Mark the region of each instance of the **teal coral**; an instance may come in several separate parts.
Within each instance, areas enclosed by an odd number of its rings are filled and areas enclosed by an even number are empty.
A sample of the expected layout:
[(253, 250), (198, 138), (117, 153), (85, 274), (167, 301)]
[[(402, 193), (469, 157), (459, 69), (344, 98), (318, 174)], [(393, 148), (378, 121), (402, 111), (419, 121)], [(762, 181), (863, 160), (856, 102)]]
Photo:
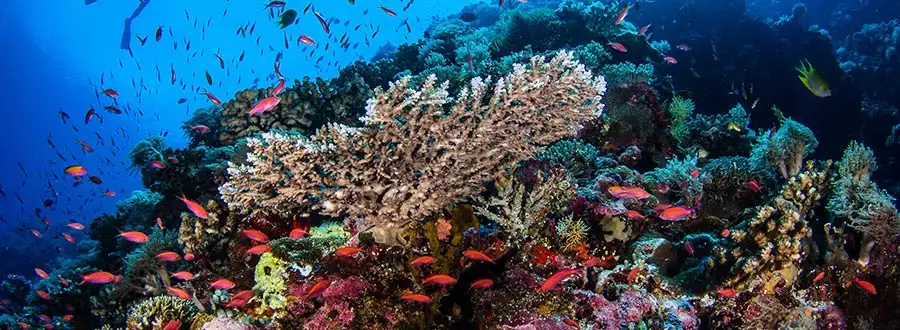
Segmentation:
[(703, 196), (703, 182), (700, 177), (699, 168), (697, 164), (698, 159), (695, 157), (689, 157), (682, 159), (673, 159), (667, 162), (665, 166), (644, 174), (648, 181), (655, 183), (657, 187), (664, 185), (669, 194), (674, 194), (680, 198), (683, 203), (690, 206), (696, 205)]
[(165, 162), (166, 158), (163, 153), (166, 148), (165, 138), (159, 134), (154, 136), (150, 136), (142, 140), (133, 147), (129, 154), (132, 167), (139, 168), (148, 166), (150, 161), (155, 160)]
[(760, 135), (751, 153), (751, 161), (761, 168), (767, 168), (776, 169), (785, 178), (789, 178), (797, 174), (802, 170), (803, 160), (817, 148), (818, 142), (809, 128), (791, 119), (785, 119), (772, 137), (767, 134)]
[(153, 223), (153, 212), (157, 204), (164, 198), (161, 194), (147, 190), (137, 190), (131, 193), (129, 197), (116, 203), (116, 207), (120, 213), (125, 215), (125, 224), (133, 228), (143, 228)]
[(652, 84), (654, 80), (654, 67), (649, 64), (636, 64), (629, 62), (621, 62), (623, 63), (610, 64), (603, 66), (599, 73), (607, 78), (607, 84), (612, 87), (622, 88), (634, 85), (640, 83)]

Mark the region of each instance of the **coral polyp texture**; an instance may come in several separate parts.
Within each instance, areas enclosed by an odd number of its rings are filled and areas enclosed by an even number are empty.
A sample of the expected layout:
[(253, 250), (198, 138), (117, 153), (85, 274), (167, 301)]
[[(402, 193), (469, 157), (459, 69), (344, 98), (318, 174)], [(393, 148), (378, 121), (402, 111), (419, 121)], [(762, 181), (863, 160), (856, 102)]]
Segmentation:
[[(269, 1), (264, 11), (254, 2), (215, 2), (230, 9), (256, 7), (247, 13), (280, 21), (281, 27), (241, 19), (236, 36), (259, 38), (255, 49), (228, 59), (239, 43), (215, 51), (195, 40), (198, 65), (217, 64), (198, 85), (190, 71), (172, 71), (171, 89), (179, 91), (178, 104), (196, 111), (182, 115), (182, 141), (165, 130), (133, 134), (119, 126), (114, 137), (84, 138), (124, 117), (140, 127), (139, 106), (120, 84), (121, 75), (104, 75), (99, 100), (121, 105), (122, 118), (89, 111), (74, 127), (86, 161), (57, 141), (48, 141), (68, 167), (35, 174), (23, 164), (25, 179), (41, 186), (41, 207), (23, 207), (10, 230), (34, 243), (42, 257), (28, 262), (11, 257), (8, 268), (24, 269), (0, 281), (0, 329), (292, 330), (381, 329), (656, 330), (747, 329), (896, 329), (900, 323), (900, 215), (897, 211), (900, 89), (886, 77), (896, 74), (900, 23), (895, 20), (852, 28), (845, 20), (887, 0), (846, 1), (828, 25), (812, 25), (830, 0), (808, 7), (769, 1), (657, 1), (513, 0), (484, 2), (431, 1), (427, 16), (451, 7), (462, 10), (444, 17), (419, 18), (427, 1), (314, 1), (304, 11), (298, 2)], [(100, 162), (140, 175), (141, 188), (107, 189), (115, 173)], [(164, 25), (153, 38), (179, 40), (188, 27)], [(789, 16), (765, 21), (749, 14), (766, 5)], [(164, 94), (141, 80), (138, 100)], [(3, 180), (0, 203), (21, 196)], [(152, 42), (131, 48), (135, 58), (158, 47)], [(14, 253), (20, 241), (10, 241), (5, 252)], [(320, 75), (295, 80), (296, 72)], [(108, 211), (85, 219), (81, 212)], [(378, 49), (370, 60), (355, 57)], [(69, 188), (88, 192), (70, 198)], [(80, 212), (60, 207), (75, 202)]]
[(334, 216), (349, 216), (356, 221), (359, 231), (373, 233), (379, 242), (397, 243), (397, 233), (413, 222), (429, 216), (442, 207), (479, 192), (483, 184), (510, 169), (518, 162), (536, 154), (538, 147), (575, 133), (581, 123), (600, 115), (602, 108), (601, 98), (606, 88), (603, 78), (594, 76), (574, 60), (571, 53), (561, 52), (548, 61), (543, 57), (533, 57), (528, 65), (517, 65), (511, 74), (493, 83), (476, 78), (450, 103), (446, 83), (439, 83), (432, 75), (420, 86), (409, 88), (410, 77), (394, 82), (388, 90), (376, 90), (375, 97), (367, 101), (367, 113), (361, 120), (367, 125), (357, 128), (334, 124), (327, 125), (310, 137), (272, 133), (248, 140), (248, 164), (233, 164), (229, 169), (230, 179), (219, 191), (232, 210), (250, 213), (296, 211), (298, 207), (310, 206), (322, 213)]

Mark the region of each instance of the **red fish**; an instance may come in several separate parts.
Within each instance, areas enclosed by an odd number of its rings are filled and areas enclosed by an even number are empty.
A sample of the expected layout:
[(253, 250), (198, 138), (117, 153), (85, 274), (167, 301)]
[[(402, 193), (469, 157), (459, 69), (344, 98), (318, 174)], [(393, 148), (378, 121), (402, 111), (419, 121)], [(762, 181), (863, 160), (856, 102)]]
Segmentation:
[(122, 237), (131, 242), (136, 243), (144, 243), (148, 241), (149, 237), (145, 234), (141, 232), (137, 231), (130, 231), (126, 232), (122, 232), (117, 236)]
[(611, 256), (604, 256), (603, 258), (599, 258), (594, 256), (592, 256), (582, 263), (582, 266), (587, 267), (595, 267), (610, 268), (615, 265), (615, 257)]
[(224, 307), (229, 308), (233, 308), (240, 307), (247, 303), (254, 295), (254, 292), (251, 290), (243, 290), (233, 295), (229, 301)]
[(658, 215), (660, 219), (673, 222), (685, 220), (689, 218), (693, 215), (693, 209), (682, 206), (675, 206), (664, 210)]
[(69, 175), (73, 177), (78, 177), (82, 176), (87, 175), (87, 171), (83, 166), (79, 165), (73, 165), (65, 168), (64, 171), (67, 175)]
[(692, 48), (685, 44), (680, 44), (676, 46), (676, 48), (683, 51), (688, 51)]
[(77, 230), (82, 230), (84, 229), (84, 225), (81, 224), (76, 222), (72, 222), (66, 225), (69, 226), (67, 227)]
[(665, 63), (672, 64), (677, 64), (678, 62), (675, 58), (670, 56), (665, 56), (663, 60)]
[(167, 287), (167, 291), (170, 295), (186, 300), (190, 300), (190, 295), (185, 291), (179, 288), (171, 287)]
[(397, 15), (398, 14), (394, 11), (382, 5), (379, 5), (379, 8), (383, 11), (388, 15), (392, 17), (396, 17)]
[(716, 290), (716, 294), (724, 298), (733, 298), (738, 294), (731, 288), (722, 288), (724, 289), (720, 289)]
[(159, 169), (165, 169), (167, 166), (162, 161), (154, 159), (155, 160), (151, 160), (149, 163), (152, 168)]
[(684, 246), (686, 253), (687, 251), (689, 255), (694, 256), (694, 253), (695, 251), (690, 241), (685, 240), (684, 242)]
[(853, 282), (856, 286), (870, 294), (875, 295), (877, 294), (877, 291), (874, 285), (868, 281), (862, 280), (857, 277), (853, 279)]
[(757, 193), (760, 193), (762, 190), (761, 186), (759, 184), (756, 180), (749, 180), (747, 183), (747, 187), (751, 190)]
[(46, 291), (42, 290), (38, 290), (34, 291), (37, 296), (44, 300), (51, 300), (51, 297)]
[(44, 279), (48, 279), (49, 277), (49, 276), (45, 271), (40, 268), (34, 268), (35, 273), (40, 277)]
[(564, 269), (558, 271), (552, 275), (542, 283), (539, 289), (539, 292), (545, 292), (550, 290), (557, 286), (559, 283), (568, 277), (582, 270), (578, 268), (573, 268), (571, 269)]
[(204, 125), (194, 125), (196, 126), (191, 126), (191, 131), (200, 134), (205, 134), (209, 132), (210, 130), (210, 128), (208, 126)]
[(814, 283), (815, 283), (823, 279), (824, 278), (825, 272), (823, 271), (821, 272), (820, 272), (814, 277), (813, 282)]
[(293, 228), (289, 234), (289, 238), (293, 240), (301, 239), (303, 237), (307, 234), (307, 231), (299, 228)]
[(335, 251), (335, 255), (341, 257), (350, 257), (354, 256), (359, 253), (362, 249), (358, 247), (344, 247), (340, 248)]
[(185, 203), (187, 207), (193, 214), (195, 216), (202, 219), (207, 219), (208, 217), (207, 211), (197, 202), (189, 199), (182, 192), (182, 197), (176, 197)]
[(229, 290), (235, 287), (236, 285), (235, 283), (227, 279), (222, 278), (210, 283), (210, 287), (221, 290)]
[(208, 99), (216, 105), (220, 105), (223, 103), (217, 97), (208, 91), (209, 90), (204, 89), (204, 93), (203, 94), (207, 96)]
[(181, 321), (179, 320), (173, 320), (169, 322), (161, 329), (164, 330), (178, 330), (181, 326)]
[(96, 272), (85, 275), (82, 275), (82, 281), (80, 285), (87, 283), (96, 284), (101, 284), (114, 283), (122, 280), (122, 276), (112, 274), (108, 272), (104, 272)]
[(722, 230), (720, 234), (721, 234), (722, 237), (726, 237), (726, 238), (730, 236), (730, 229), (726, 228)]
[(118, 92), (116, 90), (112, 89), (106, 89), (102, 91), (102, 95), (103, 94), (111, 98), (117, 98), (120, 96)]
[(281, 99), (273, 96), (274, 97), (269, 97), (261, 100), (256, 104), (252, 108), (249, 113), (251, 117), (257, 114), (265, 112), (273, 109), (280, 103)]
[(192, 253), (187, 253), (186, 255), (185, 253), (184, 260), (187, 261), (193, 261), (195, 259), (195, 255)]
[(63, 276), (58, 276), (58, 278), (60, 282), (63, 287), (68, 287), (69, 285), (69, 281), (62, 277)]
[(625, 9), (624, 7), (616, 17), (615, 21), (615, 25), (618, 25), (622, 23), (626, 17), (632, 5), (626, 4)]
[(627, 210), (625, 213), (625, 217), (630, 220), (643, 220), (644, 218), (645, 217), (638, 212), (633, 210)]
[(274, 89), (272, 93), (273, 96), (277, 96), (283, 92), (285, 88), (285, 79), (279, 79), (279, 83), (277, 85)]
[(244, 236), (253, 241), (255, 241), (261, 243), (267, 243), (270, 241), (269, 240), (268, 236), (264, 233), (258, 230), (254, 229), (244, 229), (241, 231)]
[(649, 24), (647, 25), (642, 27), (638, 30), (638, 34), (639, 36), (644, 35), (646, 35), (646, 33), (649, 29), (652, 26)]
[(303, 43), (304, 44), (308, 45), (313, 46), (316, 44), (315, 40), (310, 37), (306, 35), (301, 35), (298, 39), (298, 41)]
[(70, 244), (74, 244), (76, 243), (74, 239), (70, 234), (66, 233), (61, 233), (61, 234), (67, 242), (72, 243)]
[(614, 197), (622, 199), (644, 199), (649, 197), (651, 195), (643, 189), (635, 187), (630, 187), (612, 186), (607, 189), (607, 192)]
[(247, 254), (258, 255), (260, 255), (271, 250), (270, 246), (266, 244), (261, 244), (263, 245), (258, 245), (251, 248), (246, 251)]
[(307, 299), (308, 298), (314, 297), (322, 292), (330, 286), (331, 282), (330, 280), (324, 279), (323, 279), (312, 286), (308, 291), (306, 295)]
[(164, 251), (156, 255), (156, 257), (159, 260), (167, 262), (174, 262), (180, 260), (181, 258), (177, 253), (169, 251)]
[(607, 45), (616, 50), (620, 52), (624, 53), (628, 51), (626, 47), (621, 43), (615, 42), (611, 42), (607, 44)]
[(491, 279), (480, 279), (475, 281), (471, 284), (470, 289), (484, 289), (489, 288), (494, 285), (494, 281)]
[(435, 263), (437, 260), (436, 258), (429, 256), (423, 256), (415, 259), (409, 263), (410, 265), (415, 266), (427, 265)]
[(699, 170), (695, 169), (693, 169), (690, 173), (691, 177), (696, 178), (698, 178), (700, 175), (701, 174)]
[(451, 285), (456, 283), (456, 279), (448, 275), (444, 274), (440, 274), (436, 275), (433, 275), (423, 280), (422, 285), (435, 284), (441, 286), (447, 285)]
[(192, 279), (196, 276), (190, 272), (184, 271), (179, 271), (181, 272), (176, 272), (171, 275), (171, 277), (181, 280), (190, 280)]
[(68, 322), (73, 320), (74, 319), (74, 315), (70, 314), (66, 314), (60, 319), (64, 322)]
[(463, 255), (467, 258), (477, 261), (482, 261), (487, 262), (494, 263), (494, 260), (485, 254), (479, 251), (471, 250), (467, 250), (463, 252)]
[(42, 235), (39, 231), (35, 229), (31, 229), (30, 231), (35, 237), (40, 238), (42, 237)]
[(109, 197), (113, 197), (115, 196), (115, 192), (111, 191), (105, 191), (103, 194), (104, 196)]
[(420, 303), (430, 303), (433, 301), (431, 297), (421, 294), (413, 293), (409, 293), (411, 294), (406, 294), (402, 296), (401, 295), (401, 299), (408, 301)]

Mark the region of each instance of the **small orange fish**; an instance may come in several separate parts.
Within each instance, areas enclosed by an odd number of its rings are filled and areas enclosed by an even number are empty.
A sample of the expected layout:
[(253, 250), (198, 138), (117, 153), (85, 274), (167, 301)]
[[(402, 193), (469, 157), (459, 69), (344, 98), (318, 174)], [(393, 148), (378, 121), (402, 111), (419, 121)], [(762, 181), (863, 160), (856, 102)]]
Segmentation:
[(693, 215), (693, 209), (682, 206), (676, 206), (663, 210), (658, 216), (661, 220), (671, 221), (675, 222), (685, 220), (689, 218)]
[(60, 319), (64, 322), (68, 322), (73, 320), (74, 319), (74, 315), (70, 314), (66, 314)]
[(61, 233), (61, 234), (67, 242), (72, 243), (70, 244), (74, 244), (76, 243), (74, 239), (70, 234), (66, 233)]
[(108, 272), (96, 272), (85, 275), (82, 275), (82, 281), (80, 285), (87, 283), (96, 284), (101, 284), (114, 283), (122, 280), (122, 276), (112, 274)]
[(244, 236), (251, 240), (261, 243), (267, 243), (270, 241), (269, 240), (268, 236), (264, 233), (258, 230), (254, 229), (244, 229), (241, 231)]
[(119, 237), (122, 237), (131, 242), (136, 243), (144, 243), (148, 241), (149, 237), (145, 234), (141, 232), (137, 231), (130, 231), (126, 232), (120, 232)]
[(437, 275), (433, 275), (423, 280), (422, 285), (428, 285), (433, 284), (442, 286), (447, 285), (451, 285), (456, 283), (456, 279), (448, 275), (444, 274), (439, 274)]
[(467, 250), (462, 253), (465, 257), (475, 261), (482, 261), (492, 263), (494, 263), (494, 260), (483, 253), (479, 251), (473, 250)]
[(30, 231), (35, 237), (40, 238), (42, 237), (42, 235), (39, 231), (35, 229), (31, 229)]
[(639, 200), (647, 198), (651, 195), (643, 189), (635, 187), (630, 187), (612, 186), (607, 189), (607, 192), (614, 197), (621, 199), (637, 199)]
[(568, 319), (563, 320), (563, 321), (565, 324), (575, 328), (580, 329), (579, 325), (575, 320), (567, 318)]
[(628, 14), (629, 10), (630, 10), (631, 6), (630, 4), (626, 4), (625, 9), (624, 7), (616, 17), (615, 21), (615, 25), (618, 25), (622, 23)]
[(246, 251), (247, 254), (256, 255), (260, 255), (267, 252), (271, 250), (270, 246), (266, 244), (261, 244), (263, 245), (258, 245), (251, 248)]
[(62, 277), (63, 276), (58, 276), (58, 278), (60, 282), (63, 287), (68, 287), (69, 285), (69, 281)]
[(545, 292), (550, 290), (557, 286), (559, 283), (568, 277), (582, 270), (578, 268), (573, 268), (571, 269), (564, 269), (558, 271), (552, 275), (542, 283), (539, 289), (539, 292)]
[(853, 279), (853, 282), (856, 286), (870, 294), (875, 295), (877, 294), (877, 291), (874, 285), (868, 281), (862, 280), (857, 277)]
[(607, 45), (619, 52), (624, 53), (628, 52), (627, 48), (621, 43), (615, 42), (611, 42), (607, 44)]
[(433, 301), (431, 297), (422, 294), (412, 293), (410, 294), (406, 294), (402, 296), (401, 295), (401, 299), (413, 302), (424, 303), (430, 303)]
[(423, 256), (415, 259), (409, 263), (412, 266), (416, 266), (427, 265), (435, 263), (437, 260), (436, 258), (429, 256)]
[(722, 230), (720, 234), (721, 234), (722, 237), (726, 237), (726, 238), (730, 236), (730, 229), (726, 228)]
[(678, 62), (676, 58), (669, 56), (665, 56), (667, 57), (664, 57), (663, 61), (668, 64), (677, 64)]
[(186, 255), (185, 253), (184, 260), (187, 261), (193, 261), (195, 259), (195, 255), (192, 253), (187, 253)]
[(115, 192), (111, 191), (105, 191), (103, 194), (104, 196), (109, 197), (113, 197), (115, 196)]
[(51, 300), (51, 296), (45, 291), (43, 290), (38, 290), (34, 291), (37, 296), (44, 300)]
[(295, 240), (300, 239), (306, 235), (308, 231), (298, 228), (294, 228), (289, 234), (289, 238)]
[(189, 199), (182, 192), (182, 197), (176, 197), (185, 203), (188, 209), (197, 217), (203, 219), (208, 219), (208, 215), (206, 210), (198, 203)]
[(738, 294), (731, 288), (722, 288), (724, 289), (720, 289), (716, 290), (716, 294), (724, 298), (733, 298)]
[(44, 279), (48, 279), (49, 277), (49, 276), (43, 269), (39, 268), (34, 268), (35, 273), (40, 277)]
[(480, 279), (475, 281), (471, 284), (470, 289), (482, 289), (489, 288), (494, 285), (494, 281), (491, 279)]
[(221, 278), (211, 283), (210, 282), (210, 286), (216, 289), (223, 290), (229, 290), (235, 287), (236, 285), (235, 283), (227, 279)]
[(164, 251), (156, 255), (156, 257), (159, 260), (167, 262), (174, 262), (180, 260), (180, 256), (177, 253), (169, 251)]
[(362, 249), (358, 247), (344, 247), (340, 248), (335, 251), (335, 255), (341, 257), (349, 257), (354, 256), (359, 253)]
[(322, 292), (330, 286), (331, 282), (330, 280), (324, 279), (323, 279), (312, 286), (308, 291), (306, 295), (307, 299), (308, 298), (314, 297)]
[(177, 320), (173, 320), (169, 322), (161, 329), (164, 330), (178, 330), (181, 326), (181, 321)]
[(85, 226), (81, 224), (76, 222), (72, 222), (66, 225), (69, 226), (67, 227), (77, 230), (84, 230)]
[(162, 221), (160, 217), (157, 217), (156, 219), (156, 223), (160, 230), (164, 230), (165, 229), (162, 223)]
[(196, 276), (190, 272), (184, 271), (179, 271), (181, 272), (176, 272), (171, 275), (171, 277), (181, 280), (190, 280), (192, 279)]
[(630, 283), (635, 283), (635, 281), (640, 274), (641, 272), (641, 267), (638, 266), (631, 269), (628, 273), (626, 277), (627, 282)]
[(823, 279), (825, 274), (825, 272), (824, 271), (820, 271), (815, 277), (814, 276), (813, 283), (815, 283)]
[(627, 210), (625, 213), (625, 217), (630, 220), (636, 221), (640, 220), (644, 220), (644, 216), (642, 215), (638, 212), (634, 210)]
[(229, 308), (234, 308), (243, 306), (245, 304), (254, 296), (254, 292), (251, 290), (245, 290), (237, 293), (233, 295), (229, 301), (224, 307)]
[(273, 96), (274, 97), (269, 97), (261, 100), (250, 109), (249, 116), (251, 117), (258, 114), (274, 109), (280, 103), (281, 99)]
[(179, 288), (171, 287), (167, 287), (167, 291), (170, 295), (186, 300), (190, 300), (190, 295), (185, 291)]
[(66, 174), (71, 176), (76, 177), (87, 175), (87, 171), (83, 166), (79, 165), (73, 165), (65, 168), (64, 171)]
[(315, 40), (310, 37), (306, 35), (301, 35), (298, 39), (298, 41), (304, 44), (308, 45), (313, 46), (316, 44)]

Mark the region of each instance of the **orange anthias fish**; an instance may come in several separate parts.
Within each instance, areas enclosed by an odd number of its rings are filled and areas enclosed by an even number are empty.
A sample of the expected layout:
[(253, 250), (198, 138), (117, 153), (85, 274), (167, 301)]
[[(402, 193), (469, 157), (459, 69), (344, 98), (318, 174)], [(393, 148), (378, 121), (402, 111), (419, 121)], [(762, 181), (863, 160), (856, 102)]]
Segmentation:
[(731, 288), (725, 288), (721, 289), (717, 289), (716, 294), (724, 298), (733, 298), (738, 294)]
[(277, 85), (274, 89), (272, 93), (273, 96), (277, 96), (283, 92), (285, 88), (285, 79), (279, 79), (279, 83)]
[(868, 281), (862, 280), (858, 278), (853, 278), (853, 282), (856, 286), (870, 294), (875, 295), (877, 294), (877, 291), (874, 285)]
[(673, 222), (685, 220), (689, 218), (693, 215), (693, 209), (682, 206), (674, 206), (664, 210), (658, 215), (660, 219)]
[(463, 252), (463, 255), (467, 258), (477, 261), (482, 261), (491, 263), (495, 263), (494, 260), (485, 254), (479, 251), (473, 250), (467, 250)]
[(362, 249), (358, 247), (344, 247), (340, 248), (335, 251), (335, 255), (341, 257), (345, 257), (354, 256), (359, 253)]
[(626, 17), (631, 7), (631, 5), (630, 4), (626, 4), (625, 9), (624, 7), (616, 17), (615, 21), (615, 25), (618, 25), (622, 23)]
[(70, 234), (66, 233), (61, 233), (61, 234), (66, 241), (72, 244), (74, 244), (76, 243), (74, 239)]
[(80, 285), (87, 283), (96, 284), (101, 284), (114, 283), (122, 280), (122, 276), (112, 274), (108, 272), (96, 272), (85, 275), (82, 275), (82, 281)]
[(470, 289), (482, 289), (489, 288), (494, 285), (494, 281), (491, 279), (480, 279), (475, 281), (471, 284)]
[(249, 113), (249, 116), (253, 116), (273, 109), (280, 103), (281, 99), (273, 96), (274, 97), (269, 97), (259, 101), (258, 103), (253, 106)]
[(298, 39), (298, 41), (303, 43), (304, 44), (308, 45), (313, 46), (316, 44), (315, 40), (310, 37), (306, 35), (301, 35)]
[(436, 258), (429, 256), (423, 256), (415, 259), (409, 263), (412, 266), (416, 266), (427, 265), (435, 263), (437, 260)]
[(35, 273), (40, 277), (44, 279), (48, 279), (49, 277), (49, 276), (45, 271), (40, 268), (34, 268)]
[(122, 232), (117, 236), (122, 237), (131, 242), (136, 243), (144, 243), (148, 241), (149, 237), (145, 234), (139, 231), (129, 231), (127, 232)]
[(193, 261), (195, 259), (195, 255), (192, 253), (187, 253), (186, 255), (185, 253), (184, 260), (187, 261)]
[(607, 189), (607, 192), (614, 197), (622, 199), (639, 199), (639, 200), (648, 198), (651, 195), (643, 189), (635, 187), (612, 186)]
[(580, 268), (574, 268), (572, 269), (566, 269), (558, 271), (552, 275), (546, 280), (542, 283), (539, 289), (540, 292), (545, 292), (550, 290), (557, 286), (559, 283), (568, 277), (580, 271)]
[(245, 290), (237, 293), (233, 295), (229, 301), (224, 307), (229, 308), (233, 308), (240, 307), (247, 303), (254, 295), (254, 292), (251, 290)]
[(179, 288), (171, 287), (167, 287), (167, 292), (171, 295), (185, 300), (189, 300), (190, 299), (190, 295), (185, 291)]
[(815, 283), (823, 279), (825, 274), (825, 272), (824, 271), (820, 271), (815, 277), (814, 276), (813, 283)]
[(180, 260), (181, 258), (177, 253), (169, 251), (164, 251), (158, 254), (157, 254), (156, 258), (159, 260), (167, 262), (174, 262)]
[(615, 42), (611, 42), (607, 44), (607, 45), (619, 52), (625, 53), (628, 51), (626, 47), (621, 43)]
[(102, 95), (103, 94), (111, 98), (117, 98), (120, 96), (118, 92), (116, 90), (112, 89), (106, 89), (102, 91)]
[(193, 273), (185, 271), (181, 271), (172, 274), (171, 277), (181, 280), (190, 280), (194, 278), (195, 276)]
[(331, 282), (330, 280), (324, 279), (323, 279), (312, 286), (308, 291), (306, 295), (307, 299), (308, 298), (314, 297), (322, 292), (330, 286)]
[(221, 105), (222, 103), (220, 99), (219, 99), (214, 95), (208, 91), (209, 90), (204, 89), (204, 93), (210, 101), (214, 103), (216, 105)]
[(197, 202), (189, 199), (182, 192), (182, 197), (176, 197), (185, 203), (188, 209), (197, 217), (203, 219), (208, 219), (208, 215), (206, 210)]
[(303, 237), (307, 234), (307, 231), (299, 228), (293, 228), (289, 234), (289, 238), (293, 240), (301, 239)]
[(76, 222), (72, 222), (66, 225), (69, 226), (67, 227), (77, 230), (83, 230), (84, 228), (85, 227), (81, 224)]
[(42, 235), (39, 231), (35, 229), (31, 229), (30, 231), (35, 237), (40, 238), (42, 237)]
[(79, 165), (73, 165), (65, 168), (64, 171), (67, 175), (69, 175), (73, 177), (77, 177), (87, 175), (87, 171), (83, 166)]
[(169, 322), (161, 329), (164, 330), (178, 330), (181, 326), (182, 325), (180, 320), (173, 320)]
[(33, 292), (42, 299), (45, 300), (51, 300), (51, 297), (46, 291), (42, 290), (37, 290)]
[(267, 243), (270, 241), (269, 240), (268, 236), (264, 233), (258, 230), (254, 229), (244, 229), (241, 231), (244, 236), (251, 240), (261, 243)]
[(235, 287), (236, 285), (235, 283), (227, 279), (222, 278), (210, 283), (210, 286), (216, 289), (223, 290), (229, 290)]
[(439, 275), (434, 275), (427, 278), (423, 280), (422, 285), (428, 285), (433, 284), (442, 286), (456, 284), (456, 279), (448, 275), (444, 274), (437, 274)]
[(411, 294), (406, 294), (402, 296), (401, 295), (401, 299), (408, 301), (420, 303), (430, 303), (433, 301), (431, 297), (422, 294), (414, 293), (409, 293)]
[(260, 255), (271, 250), (270, 246), (266, 244), (261, 244), (263, 245), (258, 245), (251, 248), (246, 251), (247, 254), (256, 255)]

